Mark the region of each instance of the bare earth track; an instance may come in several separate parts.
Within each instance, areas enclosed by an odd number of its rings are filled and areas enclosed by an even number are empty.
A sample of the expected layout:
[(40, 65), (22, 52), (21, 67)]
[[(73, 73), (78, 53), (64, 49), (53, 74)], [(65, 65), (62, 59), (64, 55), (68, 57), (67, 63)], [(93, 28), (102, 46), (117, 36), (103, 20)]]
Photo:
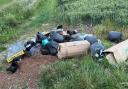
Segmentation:
[(7, 74), (6, 72), (4, 73), (0, 73), (0, 89), (38, 89), (38, 80), (40, 72), (41, 66), (44, 65), (51, 63), (56, 61), (58, 59), (54, 56), (47, 56), (39, 54), (38, 55), (34, 57), (26, 58), (21, 61), (20, 68), (16, 73), (12, 74)]

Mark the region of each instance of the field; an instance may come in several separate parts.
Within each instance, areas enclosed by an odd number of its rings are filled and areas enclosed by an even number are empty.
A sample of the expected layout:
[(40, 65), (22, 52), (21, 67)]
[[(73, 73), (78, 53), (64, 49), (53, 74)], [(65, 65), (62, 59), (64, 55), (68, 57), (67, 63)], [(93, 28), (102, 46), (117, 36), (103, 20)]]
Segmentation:
[[(50, 29), (58, 24), (62, 24), (70, 29), (74, 29), (72, 28), (78, 29), (82, 32), (92, 33), (93, 34), (97, 35), (105, 46), (107, 48), (111, 47), (113, 44), (107, 40), (107, 33), (112, 30), (118, 31), (122, 32), (124, 36), (124, 40), (128, 38), (128, 1), (126, 0), (37, 0), (35, 4), (30, 8), (27, 6), (29, 5), (24, 2), (18, 3), (14, 3), (12, 7), (8, 7), (4, 9), (4, 10), (0, 12), (0, 51), (4, 50), (6, 49), (6, 45), (10, 43), (15, 41), (26, 34), (30, 32), (35, 33), (35, 29), (38, 30), (42, 29), (42, 31)], [(94, 61), (92, 57), (89, 54), (88, 56), (80, 57), (59, 61), (52, 64), (46, 65), (44, 69), (43, 67), (39, 78), (38, 83), (40, 89), (127, 89), (128, 87), (128, 62), (125, 63), (118, 66), (113, 66), (108, 63), (106, 59), (105, 60), (100, 62)], [(8, 3), (9, 0), (1, 0), (0, 3), (2, 6), (4, 3)], [(4, 70), (2, 67), (5, 65), (1, 64), (0, 65), (0, 70)], [(43, 24), (47, 24), (48, 28), (41, 25)]]

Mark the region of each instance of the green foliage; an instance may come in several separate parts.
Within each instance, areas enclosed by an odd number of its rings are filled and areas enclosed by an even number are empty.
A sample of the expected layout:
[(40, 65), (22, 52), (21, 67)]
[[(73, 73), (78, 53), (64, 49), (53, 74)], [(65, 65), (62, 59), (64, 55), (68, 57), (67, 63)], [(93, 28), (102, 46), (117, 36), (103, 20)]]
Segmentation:
[(36, 8), (37, 12), (36, 10), (37, 14), (36, 19), (34, 20), (32, 24), (36, 25), (37, 24), (41, 24), (45, 22), (54, 21), (55, 23), (57, 16), (58, 18), (57, 10), (56, 5), (57, 7), (57, 0), (39, 0), (37, 6), (36, 4), (37, 7)]
[(113, 46), (113, 44), (109, 41), (106, 39), (102, 39), (103, 46), (104, 44), (106, 48), (109, 48)]
[(4, 61), (1, 60), (0, 65), (0, 72), (1, 72), (6, 70), (6, 66)]
[[(98, 23), (101, 23), (109, 19), (111, 23), (112, 22), (115, 23), (121, 26), (126, 25), (128, 25), (128, 19), (127, 21), (128, 14), (128, 10), (127, 12), (128, 6), (128, 1), (126, 0), (88, 0), (54, 0), (39, 0), (37, 6), (37, 14), (38, 12), (37, 21), (36, 19), (35, 23), (39, 23), (46, 22), (50, 20), (51, 21), (56, 21), (61, 23), (65, 23), (75, 25), (79, 23), (86, 23), (84, 22), (96, 24)], [(39, 12), (41, 13), (38, 13)]]
[(0, 50), (6, 50), (6, 47), (2, 45), (0, 46)]
[(13, 0), (0, 0), (0, 5), (3, 5), (8, 3), (12, 1)]
[[(24, 24), (25, 21), (29, 20), (29, 19), (33, 14), (34, 9), (31, 7), (32, 8), (28, 8), (27, 3), (26, 5), (25, 1), (18, 1), (20, 2), (16, 2), (11, 5), (12, 6), (7, 7), (0, 11), (0, 44), (4, 44), (9, 42), (17, 38), (19, 34), (19, 32), (24, 32), (22, 31), (21, 31), (19, 26), (23, 24)], [(1, 50), (5, 48), (4, 46), (0, 46), (0, 48)]]
[(33, 13), (32, 10), (25, 8), (27, 6), (24, 6), (24, 3), (19, 3), (21, 4), (18, 3), (13, 4), (13, 8), (12, 6), (10, 7), (8, 7), (6, 8), (0, 12), (0, 21), (1, 19), (0, 26), (0, 32), (2, 30), (3, 33), (3, 29), (4, 30), (15, 27), (19, 24), (20, 24), (24, 21), (22, 20), (25, 20), (31, 17)]
[(65, 22), (73, 24), (78, 23), (82, 21), (83, 22), (90, 22), (96, 24), (94, 23), (99, 23), (103, 20), (109, 19), (114, 22), (119, 24), (120, 25), (126, 25), (128, 24), (128, 20), (126, 19), (128, 16), (128, 10), (127, 12), (128, 6), (128, 1), (126, 0), (88, 0), (90, 1), (86, 0), (58, 0), (62, 3), (59, 4), (60, 12), (61, 10), (60, 16), (60, 20), (63, 21), (67, 21)]
[(127, 83), (128, 79), (127, 72), (126, 70), (122, 70), (122, 68), (125, 69), (128, 67), (126, 66), (120, 66), (120, 68), (117, 67), (117, 68), (110, 65), (109, 65), (107, 61), (105, 59), (103, 62), (99, 63), (94, 62), (92, 58), (85, 56), (87, 57), (83, 57), (82, 60), (78, 59), (63, 61), (58, 62), (47, 67), (42, 71), (39, 83), (39, 88), (44, 89), (123, 89), (126, 87), (120, 84), (123, 83)]

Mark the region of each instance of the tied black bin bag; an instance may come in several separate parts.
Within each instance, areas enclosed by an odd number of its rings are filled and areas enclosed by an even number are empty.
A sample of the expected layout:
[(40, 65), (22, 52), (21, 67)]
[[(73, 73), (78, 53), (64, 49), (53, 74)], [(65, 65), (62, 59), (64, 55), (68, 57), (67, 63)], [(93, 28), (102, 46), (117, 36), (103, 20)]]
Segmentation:
[(98, 42), (98, 40), (96, 36), (87, 36), (83, 39), (86, 40), (89, 42), (91, 43), (89, 44), (92, 44), (96, 42)]
[(47, 39), (47, 36), (46, 36), (39, 32), (37, 32), (36, 39), (36, 43), (40, 43), (41, 44), (43, 39)]
[(110, 40), (112, 42), (116, 42), (117, 43), (121, 41), (123, 36), (124, 35), (120, 32), (114, 31), (110, 31), (108, 34), (108, 40)]
[(24, 45), (26, 51), (30, 51), (31, 48), (37, 44), (33, 41), (27, 41)]
[(50, 41), (49, 43), (41, 48), (41, 53), (44, 55), (51, 55), (55, 56), (58, 52), (59, 43), (58, 45), (58, 43), (54, 41)]
[(16, 72), (19, 67), (18, 63), (16, 62), (12, 62), (9, 68), (6, 69), (7, 72), (8, 70), (8, 72), (13, 74), (14, 73)]
[(72, 30), (74, 31), (68, 30), (67, 29), (67, 33), (70, 35), (73, 35), (78, 33), (77, 30)]
[(50, 39), (51, 39), (57, 42), (57, 43), (61, 43), (64, 42), (64, 37), (60, 34), (56, 32), (55, 33), (54, 31), (50, 33)]
[(71, 35), (71, 40), (69, 41), (80, 41), (85, 40), (80, 37), (81, 36), (78, 32), (78, 34)]

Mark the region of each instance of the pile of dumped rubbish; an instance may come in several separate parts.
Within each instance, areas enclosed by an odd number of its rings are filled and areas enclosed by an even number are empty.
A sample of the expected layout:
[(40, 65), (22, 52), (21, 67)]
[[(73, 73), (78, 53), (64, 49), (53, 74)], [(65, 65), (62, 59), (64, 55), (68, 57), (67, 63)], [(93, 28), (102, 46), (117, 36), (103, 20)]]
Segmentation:
[(12, 55), (7, 58), (7, 62), (12, 64), (10, 66), (7, 70), (8, 71), (12, 73), (15, 73), (18, 68), (19, 67), (18, 62), (22, 61), (23, 57), (28, 56), (34, 56), (40, 53), (43, 55), (49, 55), (56, 56), (60, 59), (66, 58), (68, 57), (72, 57), (80, 55), (88, 55), (88, 53), (91, 53), (91, 56), (98, 61), (101, 61), (106, 55), (106, 57), (111, 64), (115, 64), (126, 61), (126, 60), (128, 57), (128, 45), (127, 47), (128, 40), (122, 42), (123, 34), (121, 32), (111, 31), (108, 34), (108, 39), (109, 41), (119, 43), (115, 46), (111, 47), (112, 48), (106, 49), (105, 47), (102, 43), (100, 39), (98, 39), (96, 35), (90, 34), (79, 33), (78, 31), (74, 30), (75, 31), (68, 30), (64, 30), (62, 25), (59, 25), (53, 30), (49, 32), (37, 32), (36, 37), (34, 41), (30, 40), (26, 41), (23, 48), (22, 46), (22, 51), (21, 49), (17, 52), (16, 52)]

